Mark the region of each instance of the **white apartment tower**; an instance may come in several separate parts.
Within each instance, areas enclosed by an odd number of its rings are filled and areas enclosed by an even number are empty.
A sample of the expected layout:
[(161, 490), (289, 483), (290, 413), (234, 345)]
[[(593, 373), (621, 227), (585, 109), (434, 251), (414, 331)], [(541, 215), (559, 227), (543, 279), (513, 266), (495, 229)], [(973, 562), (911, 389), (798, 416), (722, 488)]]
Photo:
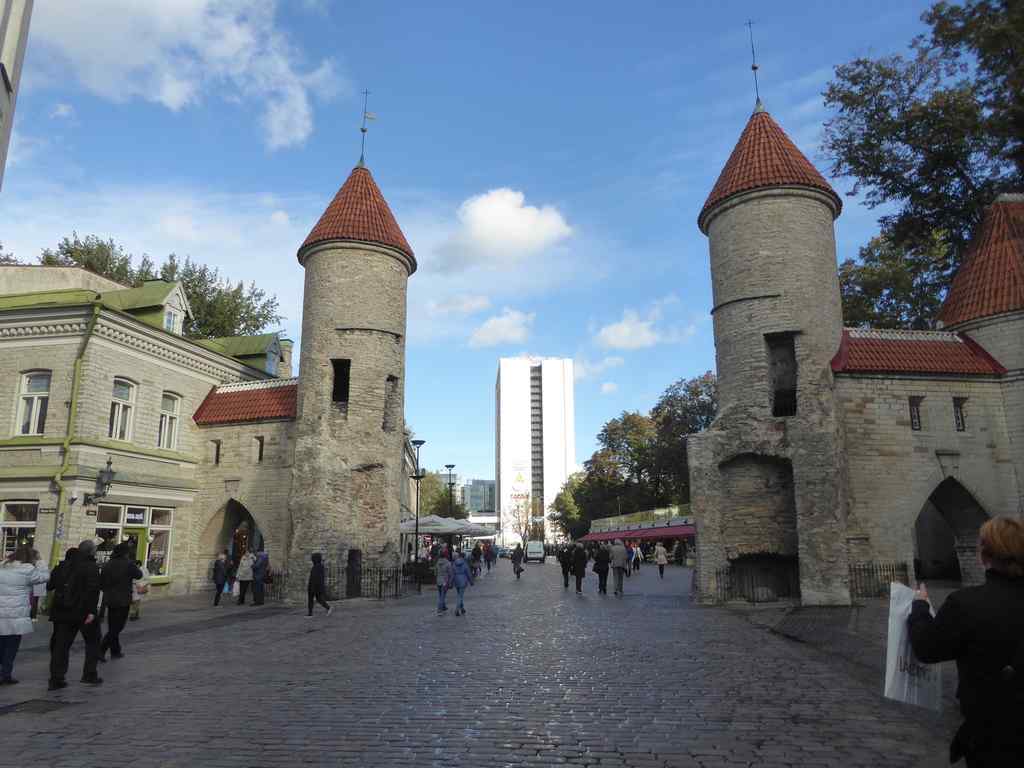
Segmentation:
[(544, 525), (544, 540), (552, 541), (555, 533), (545, 519), (550, 506), (571, 473), (575, 471), (574, 372), (572, 359), (519, 357), (500, 359), (496, 387), (496, 494), (502, 542), (511, 546), (519, 541), (523, 515), (529, 515), (537, 525)]
[(0, 186), (2, 186), (3, 177), (12, 130), (15, 105), (19, 89), (21, 72), (28, 36), (33, 0), (0, 0)]

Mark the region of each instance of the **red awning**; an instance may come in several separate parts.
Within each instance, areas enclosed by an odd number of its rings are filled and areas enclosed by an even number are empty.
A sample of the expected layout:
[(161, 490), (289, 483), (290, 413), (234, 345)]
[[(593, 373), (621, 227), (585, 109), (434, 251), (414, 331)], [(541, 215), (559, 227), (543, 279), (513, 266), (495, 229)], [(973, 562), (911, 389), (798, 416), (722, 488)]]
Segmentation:
[(693, 536), (697, 533), (694, 525), (676, 525), (637, 529), (631, 529), (589, 533), (579, 541), (608, 541), (616, 539), (621, 539), (625, 541), (665, 539)]

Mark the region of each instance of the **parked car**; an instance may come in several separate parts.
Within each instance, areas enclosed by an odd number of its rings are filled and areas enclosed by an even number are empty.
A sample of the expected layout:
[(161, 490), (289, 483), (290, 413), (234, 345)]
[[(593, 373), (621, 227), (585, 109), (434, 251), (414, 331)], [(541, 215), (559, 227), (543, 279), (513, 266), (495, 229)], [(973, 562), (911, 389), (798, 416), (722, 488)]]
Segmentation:
[(509, 558), (511, 554), (511, 550), (506, 547), (497, 547), (497, 556), (500, 558)]
[(525, 548), (524, 561), (528, 563), (532, 561), (538, 562), (542, 564), (545, 562), (546, 555), (544, 543), (540, 541), (528, 541)]

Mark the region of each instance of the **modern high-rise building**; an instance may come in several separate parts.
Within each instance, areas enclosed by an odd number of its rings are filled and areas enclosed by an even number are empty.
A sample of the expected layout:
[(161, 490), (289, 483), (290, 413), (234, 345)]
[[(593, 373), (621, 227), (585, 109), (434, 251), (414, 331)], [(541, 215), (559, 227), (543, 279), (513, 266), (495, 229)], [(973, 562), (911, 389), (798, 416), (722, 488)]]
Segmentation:
[(521, 540), (527, 520), (546, 541), (554, 540), (554, 532), (546, 519), (549, 508), (571, 473), (575, 471), (574, 372), (572, 359), (519, 357), (500, 359), (496, 387), (496, 491), (502, 542), (511, 545)]
[(0, 186), (2, 186), (3, 177), (11, 136), (15, 106), (28, 36), (29, 24), (34, 0), (0, 0)]
[(494, 480), (471, 479), (462, 486), (462, 500), (469, 515), (469, 522), (486, 526), (497, 532), (498, 522), (495, 488), (496, 484)]

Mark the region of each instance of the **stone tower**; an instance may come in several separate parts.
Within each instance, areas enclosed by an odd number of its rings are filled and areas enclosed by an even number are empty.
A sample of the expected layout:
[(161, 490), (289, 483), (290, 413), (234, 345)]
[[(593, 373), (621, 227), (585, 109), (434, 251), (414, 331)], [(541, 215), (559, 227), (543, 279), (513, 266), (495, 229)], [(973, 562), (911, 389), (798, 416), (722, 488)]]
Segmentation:
[(397, 566), (399, 559), (400, 488), (403, 482), (404, 396), (407, 280), (417, 267), (413, 252), (368, 169), (359, 162), (297, 252), (305, 275), (292, 491), (289, 505), (292, 524), (290, 571), (305, 574), (311, 552), (322, 552), (329, 563), (344, 564), (357, 549), (363, 562)]
[(830, 362), (841, 344), (842, 324), (833, 224), (841, 209), (841, 199), (759, 103), (700, 213), (697, 225), (709, 238), (714, 307), (713, 315), (720, 405), (719, 415), (711, 429), (689, 441), (693, 512), (698, 522), (698, 568), (702, 600), (713, 600), (727, 565), (734, 574), (757, 572), (765, 590), (779, 596), (800, 596), (805, 604), (843, 604), (849, 602), (842, 427), (836, 410)]

